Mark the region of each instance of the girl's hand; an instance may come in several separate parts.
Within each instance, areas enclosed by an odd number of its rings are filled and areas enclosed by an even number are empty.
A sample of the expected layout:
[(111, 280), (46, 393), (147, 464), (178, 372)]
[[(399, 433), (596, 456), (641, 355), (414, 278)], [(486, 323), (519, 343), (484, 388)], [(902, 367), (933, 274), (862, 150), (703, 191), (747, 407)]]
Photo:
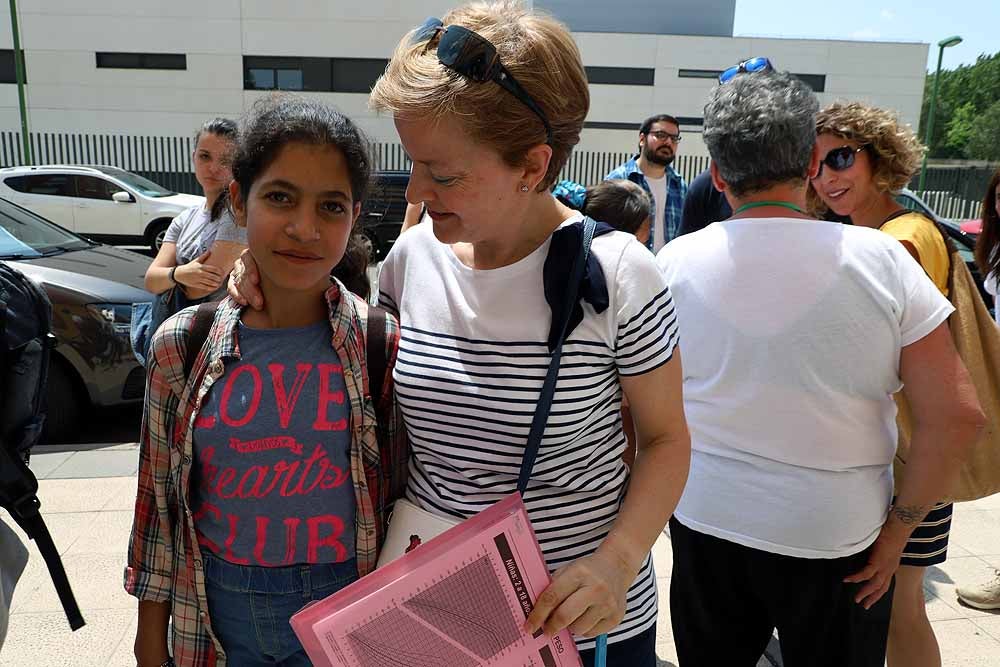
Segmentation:
[(217, 290), (222, 284), (226, 274), (221, 268), (209, 265), (205, 263), (211, 255), (211, 249), (191, 262), (177, 267), (174, 273), (174, 277), (177, 283), (193, 290), (211, 292)]
[(532, 634), (541, 627), (547, 635), (552, 636), (567, 628), (576, 636), (593, 637), (607, 632), (620, 624), (625, 614), (627, 591), (637, 575), (625, 562), (608, 550), (599, 550), (592, 555), (583, 557), (556, 572), (551, 584), (539, 597), (524, 626), (526, 632)]
[(256, 264), (249, 250), (244, 250), (240, 257), (235, 260), (228, 284), (228, 293), (236, 302), (242, 305), (249, 305), (256, 310), (263, 310), (263, 295), (259, 287), (259, 275)]

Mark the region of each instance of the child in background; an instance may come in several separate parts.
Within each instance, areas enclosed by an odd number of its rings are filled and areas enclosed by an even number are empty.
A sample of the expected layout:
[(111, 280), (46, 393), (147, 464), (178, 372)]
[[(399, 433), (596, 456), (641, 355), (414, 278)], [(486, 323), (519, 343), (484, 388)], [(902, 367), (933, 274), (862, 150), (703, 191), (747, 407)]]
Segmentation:
[(649, 194), (639, 185), (629, 180), (608, 180), (587, 188), (582, 212), (595, 220), (604, 222), (621, 231), (634, 235), (644, 245), (648, 240), (650, 231), (652, 204)]
[[(650, 232), (652, 209), (652, 201), (650, 195), (640, 186), (631, 180), (605, 180), (587, 189), (582, 209), (583, 213), (595, 220), (604, 222), (621, 231), (634, 235), (644, 246), (647, 242)], [(627, 400), (623, 395), (622, 404), (623, 429), (628, 443), (623, 459), (627, 465), (632, 466), (636, 453), (636, 443), (635, 428)]]

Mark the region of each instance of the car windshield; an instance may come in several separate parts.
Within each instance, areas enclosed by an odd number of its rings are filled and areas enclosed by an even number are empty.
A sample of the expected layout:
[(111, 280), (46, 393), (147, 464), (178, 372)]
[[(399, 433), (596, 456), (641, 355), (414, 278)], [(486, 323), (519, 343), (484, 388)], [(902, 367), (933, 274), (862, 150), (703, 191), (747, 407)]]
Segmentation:
[(26, 259), (48, 256), (91, 247), (92, 243), (72, 233), (37, 215), (0, 198), (0, 258), (9, 260)]
[(94, 167), (104, 173), (121, 181), (130, 187), (135, 189), (145, 196), (155, 198), (165, 197), (175, 195), (176, 193), (146, 178), (125, 170), (113, 167), (98, 166)]

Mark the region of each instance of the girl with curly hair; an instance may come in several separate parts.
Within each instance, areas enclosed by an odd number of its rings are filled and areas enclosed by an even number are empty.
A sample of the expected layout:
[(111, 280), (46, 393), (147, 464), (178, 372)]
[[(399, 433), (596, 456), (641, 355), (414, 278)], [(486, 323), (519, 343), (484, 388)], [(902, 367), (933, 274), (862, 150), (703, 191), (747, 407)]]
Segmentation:
[[(919, 169), (924, 149), (909, 126), (902, 124), (894, 112), (855, 102), (834, 104), (817, 115), (817, 146), (822, 160), (819, 173), (811, 180), (810, 203), (819, 214), (830, 208), (838, 216), (848, 216), (853, 224), (878, 229), (896, 238), (917, 261), (944, 296), (948, 297), (949, 252), (935, 222), (922, 214), (906, 210), (894, 198)], [(938, 503), (914, 531), (904, 550), (897, 574), (887, 651), (888, 667), (941, 667), (940, 651), (925, 609), (923, 583), (926, 566), (941, 564), (946, 558), (953, 505)]]

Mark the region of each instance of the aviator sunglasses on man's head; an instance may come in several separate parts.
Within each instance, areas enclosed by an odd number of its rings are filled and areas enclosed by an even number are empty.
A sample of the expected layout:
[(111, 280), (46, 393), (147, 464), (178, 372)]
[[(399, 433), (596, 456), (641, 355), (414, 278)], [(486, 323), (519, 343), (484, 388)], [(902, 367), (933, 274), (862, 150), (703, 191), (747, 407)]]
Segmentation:
[(493, 81), (510, 93), (537, 115), (543, 124), (547, 134), (546, 143), (551, 144), (552, 138), (552, 129), (545, 115), (537, 104), (500, 61), (495, 46), (487, 40), (469, 29), (455, 25), (444, 26), (443, 22), (436, 18), (429, 18), (415, 30), (410, 43), (414, 45), (427, 41), (425, 51), (431, 47), (431, 42), (438, 36), (437, 50), (438, 60), (445, 66), (474, 81), (481, 82)]
[(744, 61), (723, 71), (718, 78), (720, 84), (724, 84), (730, 81), (738, 75), (743, 73), (769, 72), (775, 70), (772, 63), (767, 57), (755, 57)]
[(833, 171), (838, 172), (848, 169), (855, 164), (856, 155), (866, 148), (868, 144), (864, 144), (856, 148), (847, 145), (830, 150), (823, 159), (820, 164), (819, 170), (814, 178), (818, 178), (821, 176), (824, 166), (829, 166)]

